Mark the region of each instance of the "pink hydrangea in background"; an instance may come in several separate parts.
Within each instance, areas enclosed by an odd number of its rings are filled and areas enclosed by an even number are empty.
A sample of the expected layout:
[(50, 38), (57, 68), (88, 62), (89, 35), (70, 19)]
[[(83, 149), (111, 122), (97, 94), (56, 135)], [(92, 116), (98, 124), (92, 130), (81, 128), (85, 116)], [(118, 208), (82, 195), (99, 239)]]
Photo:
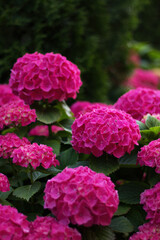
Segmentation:
[(87, 113), (85, 112), (89, 112), (96, 108), (103, 107), (101, 106), (106, 107), (110, 107), (108, 108), (112, 107), (112, 105), (108, 105), (104, 103), (93, 103), (85, 101), (79, 101), (75, 102), (73, 105), (72, 103), (71, 110), (74, 114), (74, 115), (77, 119), (81, 114)]
[(160, 182), (159, 181), (153, 188), (145, 190), (142, 194), (141, 192), (140, 203), (144, 205), (143, 208), (147, 213), (146, 219), (150, 219), (151, 223), (155, 223), (160, 224)]
[(77, 152), (82, 153), (89, 154), (91, 153), (97, 157), (101, 156), (105, 152), (113, 155), (118, 158), (122, 156), (127, 152), (130, 153), (134, 149), (134, 145), (138, 145), (138, 141), (141, 137), (140, 133), (139, 128), (135, 120), (128, 114), (124, 112), (114, 109), (101, 107), (85, 114), (81, 116), (75, 120), (72, 126), (72, 140), (71, 142), (73, 147)]
[(137, 163), (138, 163), (142, 166), (148, 166), (153, 168), (156, 167), (155, 171), (158, 173), (160, 173), (160, 139), (159, 139), (151, 141), (148, 145), (143, 146), (139, 152), (138, 151)]
[(0, 93), (3, 94), (7, 94), (10, 93), (8, 94), (12, 93), (12, 90), (8, 84), (0, 84)]
[(159, 80), (157, 75), (153, 72), (149, 70), (146, 70), (138, 68), (137, 70), (136, 68), (128, 80), (127, 85), (129, 85), (131, 87), (136, 88), (140, 87), (143, 88), (158, 89)]
[(132, 235), (129, 239), (130, 240), (160, 240), (160, 224), (155, 224), (155, 223), (153, 224), (149, 222), (147, 223), (146, 223), (139, 227), (139, 232), (136, 233)]
[(97, 173), (86, 167), (81, 166), (77, 168), (65, 168), (62, 172), (58, 174), (47, 182), (45, 189), (45, 194), (44, 198), (45, 202), (44, 207), (50, 209), (51, 211), (61, 222), (69, 224), (70, 222), (73, 224), (83, 225), (88, 227), (94, 225), (93, 224), (106, 226), (110, 224), (111, 219), (113, 215), (116, 211), (119, 203), (118, 194), (113, 183), (110, 178), (101, 173)]
[[(151, 114), (151, 116), (159, 120), (160, 122), (160, 114)], [(141, 123), (142, 122), (145, 124), (148, 114), (142, 117), (144, 118), (141, 119)]]
[(56, 155), (54, 154), (53, 153), (53, 149), (50, 147), (42, 144), (38, 145), (37, 143), (33, 143), (33, 144), (22, 146), (16, 149), (12, 152), (11, 158), (13, 158), (13, 163), (14, 163), (23, 167), (28, 167), (29, 164), (35, 169), (40, 166), (40, 164), (46, 169), (52, 167), (50, 166), (54, 166), (59, 165), (59, 161), (56, 159)]
[(0, 239), (3, 240), (24, 240), (26, 236), (29, 232), (29, 222), (25, 219), (28, 218), (24, 215), (18, 212), (17, 209), (14, 208), (10, 206), (2, 206), (0, 203)]
[(30, 124), (31, 123), (36, 121), (36, 113), (34, 109), (30, 109), (30, 106), (25, 104), (24, 103), (21, 99), (20, 101), (16, 101), (8, 103), (0, 107), (0, 129), (2, 129), (6, 126), (15, 126), (20, 125), (25, 126)]
[(14, 133), (8, 133), (5, 135), (0, 135), (0, 157), (4, 158), (5, 159), (10, 158), (11, 155), (14, 149), (19, 148), (21, 146), (23, 146), (27, 144), (31, 144), (29, 140), (28, 139), (24, 137), (21, 139)]
[(27, 240), (41, 240), (39, 239), (48, 240), (81, 240), (81, 236), (79, 232), (75, 229), (69, 227), (58, 222), (52, 217), (41, 217), (37, 216), (37, 218), (32, 222), (30, 227), (30, 231), (29, 235), (24, 239)]
[(121, 110), (122, 110), (130, 114), (131, 114), (132, 117), (138, 120), (141, 120), (146, 113), (155, 114), (160, 113), (160, 91), (158, 90), (154, 90), (146, 88), (138, 88), (136, 89), (130, 90), (130, 91), (121, 96), (118, 100), (114, 105), (115, 108)]
[(10, 190), (10, 186), (9, 181), (6, 175), (5, 175), (1, 173), (0, 174), (0, 191), (2, 192), (6, 192)]
[(14, 64), (10, 77), (9, 84), (15, 94), (22, 98), (26, 103), (31, 104), (36, 100), (46, 99), (50, 102), (57, 100), (61, 101), (70, 98), (76, 98), (77, 93), (79, 89), (82, 84), (80, 77), (80, 71), (76, 65), (69, 61), (63, 56), (61, 54), (47, 53), (44, 55), (37, 52), (31, 54), (26, 53), (23, 57), (18, 58), (17, 62)]
[[(29, 135), (30, 136), (44, 136), (48, 137), (49, 135), (49, 130), (47, 125), (39, 125), (30, 130)], [(56, 134), (57, 132), (62, 131), (63, 131), (63, 128), (55, 125), (52, 125), (51, 128), (52, 132)]]

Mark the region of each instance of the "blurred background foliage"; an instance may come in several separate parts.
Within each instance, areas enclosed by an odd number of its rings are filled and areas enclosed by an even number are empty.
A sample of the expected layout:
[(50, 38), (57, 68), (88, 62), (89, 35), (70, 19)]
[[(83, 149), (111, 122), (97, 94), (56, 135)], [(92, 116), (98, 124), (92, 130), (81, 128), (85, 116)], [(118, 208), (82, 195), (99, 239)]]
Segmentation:
[[(113, 0), (96, 0), (92, 1), (78, 0), (14, 0), (1, 0), (0, 11), (0, 83), (8, 82), (10, 70), (17, 58), (22, 56), (27, 52), (32, 53), (36, 51), (43, 53), (49, 52), (60, 53), (78, 65), (81, 70), (81, 74), (83, 85), (78, 96), (78, 100), (85, 100), (101, 102), (114, 101), (122, 94), (123, 90), (120, 86), (123, 81), (132, 67), (128, 60), (131, 47), (138, 53), (142, 50), (141, 46), (132, 40), (152, 43), (153, 47), (160, 48), (159, 39), (160, 29), (159, 16), (160, 12), (157, 6), (160, 6), (159, 0)], [(148, 49), (145, 57), (144, 64), (146, 69), (153, 54), (157, 56), (157, 52), (151, 51), (154, 49), (149, 45), (141, 43)]]

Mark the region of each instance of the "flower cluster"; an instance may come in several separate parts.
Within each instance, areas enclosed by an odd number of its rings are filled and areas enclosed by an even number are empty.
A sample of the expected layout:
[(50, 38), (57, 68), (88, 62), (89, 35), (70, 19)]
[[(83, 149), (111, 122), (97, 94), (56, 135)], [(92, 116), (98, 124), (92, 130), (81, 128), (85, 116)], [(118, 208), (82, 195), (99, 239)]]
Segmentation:
[(3, 240), (24, 240), (29, 231), (29, 222), (25, 219), (28, 218), (24, 215), (18, 212), (17, 209), (14, 208), (10, 206), (2, 206), (0, 203), (0, 239)]
[(145, 165), (146, 166), (153, 167), (151, 168), (156, 167), (155, 171), (158, 173), (160, 173), (160, 139), (156, 139), (158, 140), (151, 141), (148, 145), (143, 146), (138, 154), (137, 161), (141, 166)]
[(9, 181), (6, 175), (5, 175), (1, 173), (0, 174), (0, 191), (2, 192), (6, 192), (10, 190), (10, 186)]
[(96, 109), (102, 107), (110, 107), (108, 108), (112, 107), (112, 105), (108, 105), (104, 103), (92, 103), (85, 101), (79, 101), (75, 102), (71, 107), (71, 111), (75, 114), (73, 115), (77, 118), (81, 115), (79, 114), (84, 114), (84, 113), (92, 111), (94, 109)]
[[(44, 136), (48, 137), (49, 135), (49, 130), (47, 125), (39, 125), (30, 130), (29, 135), (30, 136)], [(60, 127), (55, 125), (52, 125), (51, 128), (52, 132), (55, 133), (60, 132), (58, 131), (63, 131), (63, 128)]]
[(14, 93), (24, 100), (26, 103), (30, 104), (37, 100), (48, 99), (49, 102), (52, 102), (54, 100), (58, 100), (60, 101), (65, 100), (68, 98), (76, 98), (76, 94), (79, 90), (79, 89), (82, 84), (80, 77), (80, 71), (76, 65), (69, 61), (63, 56), (61, 54), (47, 53), (44, 55), (37, 52), (31, 54), (26, 53), (23, 57), (19, 58), (12, 68), (9, 83)]
[(151, 219), (151, 222), (155, 223), (160, 224), (160, 183), (159, 181), (153, 188), (145, 190), (143, 193), (141, 193), (140, 203), (145, 205), (143, 207), (147, 214), (146, 219)]
[(0, 84), (0, 93), (3, 95), (10, 93), (12, 93), (12, 89), (10, 88), (8, 84)]
[(0, 107), (0, 129), (3, 129), (5, 126), (16, 125), (16, 126), (20, 124), (23, 126), (29, 125), (31, 123), (36, 121), (36, 113), (34, 109), (30, 109), (29, 105), (24, 104), (24, 102), (20, 100), (21, 101), (16, 101), (8, 103)]
[(56, 155), (54, 154), (53, 153), (53, 149), (50, 147), (42, 144), (38, 145), (37, 143), (33, 143), (33, 144), (22, 146), (18, 148), (13, 151), (11, 156), (13, 159), (13, 163), (14, 163), (23, 167), (28, 167), (29, 164), (35, 169), (40, 166), (40, 164), (46, 169), (52, 167), (50, 166), (54, 166), (59, 165), (59, 161), (56, 159)]
[(129, 240), (159, 240), (160, 238), (160, 224), (152, 224), (149, 222), (150, 223), (146, 223), (139, 227), (139, 232), (136, 233), (129, 238)]
[(146, 113), (155, 114), (160, 112), (160, 91), (158, 90), (154, 90), (146, 88), (139, 88), (131, 90), (130, 91), (121, 96), (118, 100), (114, 105), (115, 108), (118, 109), (122, 110), (130, 114), (131, 114), (132, 117), (138, 120), (141, 120)]
[(0, 135), (0, 157), (3, 157), (5, 159), (10, 158), (11, 155), (14, 149), (19, 148), (21, 146), (23, 146), (27, 144), (31, 144), (30, 143), (28, 139), (24, 137), (21, 139), (14, 133), (8, 133), (5, 135)]
[(87, 167), (80, 167), (72, 169), (73, 168), (66, 168), (60, 173), (47, 182), (45, 190), (45, 194), (44, 198), (45, 202), (44, 208), (50, 209), (57, 219), (65, 223), (69, 223), (87, 226), (91, 226), (94, 224), (106, 226), (110, 224), (111, 219), (118, 207), (119, 202), (117, 190), (116, 192), (115, 187), (110, 178), (101, 173), (97, 173), (93, 171)]
[(159, 80), (157, 75), (153, 74), (155, 73), (149, 70), (139, 69), (140, 68), (136, 69), (135, 69), (132, 75), (128, 80), (128, 85), (134, 88), (138, 88), (139, 87), (143, 88), (158, 89)]
[(71, 142), (74, 149), (80, 153), (90, 154), (91, 153), (97, 157), (101, 156), (103, 153), (103, 151), (113, 155), (118, 158), (122, 156), (127, 152), (129, 153), (134, 149), (134, 145), (138, 145), (138, 141), (141, 137), (140, 133), (139, 128), (135, 120), (128, 114), (124, 112), (111, 108), (101, 107), (85, 114), (81, 116), (75, 120), (72, 126), (72, 140)]
[(24, 239), (27, 240), (37, 240), (41, 239), (46, 240), (81, 240), (81, 236), (79, 232), (77, 230), (61, 224), (62, 223), (57, 222), (54, 218), (50, 217), (37, 217), (31, 224), (30, 228), (30, 232), (26, 238)]

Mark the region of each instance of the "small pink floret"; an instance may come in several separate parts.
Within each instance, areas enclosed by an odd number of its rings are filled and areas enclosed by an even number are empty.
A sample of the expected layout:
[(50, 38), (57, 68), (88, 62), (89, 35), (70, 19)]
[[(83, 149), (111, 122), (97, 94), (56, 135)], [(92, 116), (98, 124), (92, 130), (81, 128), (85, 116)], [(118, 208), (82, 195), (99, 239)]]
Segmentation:
[(0, 174), (0, 191), (2, 192), (6, 192), (10, 190), (10, 186), (9, 181), (6, 175), (5, 175), (1, 173)]

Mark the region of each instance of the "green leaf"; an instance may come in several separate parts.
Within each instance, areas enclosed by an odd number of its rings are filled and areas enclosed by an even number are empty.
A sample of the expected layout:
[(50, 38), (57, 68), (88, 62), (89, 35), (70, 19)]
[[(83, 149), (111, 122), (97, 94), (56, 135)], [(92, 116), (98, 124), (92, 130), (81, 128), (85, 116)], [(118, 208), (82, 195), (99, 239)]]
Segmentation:
[(61, 145), (60, 141), (49, 139), (45, 139), (40, 143), (43, 144), (44, 144), (53, 148), (53, 153), (57, 154), (55, 155), (58, 156), (60, 152), (60, 143)]
[(139, 204), (140, 200), (140, 194), (146, 189), (150, 187), (146, 184), (141, 182), (129, 182), (127, 183), (126, 183), (122, 185), (118, 188), (118, 192), (120, 201), (127, 204)]
[(45, 108), (43, 107), (36, 109), (37, 120), (38, 120), (43, 123), (47, 124), (51, 124), (58, 121), (60, 119), (61, 115), (61, 114), (60, 110), (54, 107), (49, 105), (50, 106), (48, 106)]
[(150, 129), (146, 130), (142, 130), (140, 131), (141, 135), (141, 140), (138, 142), (142, 145), (144, 145), (148, 144), (153, 140), (155, 140), (159, 138), (160, 136), (160, 126), (155, 126), (157, 127), (151, 127)]
[(153, 127), (160, 126), (160, 121), (156, 118), (152, 116), (149, 114), (147, 114), (147, 119), (146, 117), (145, 125), (149, 128)]
[(110, 228), (114, 231), (124, 233), (129, 233), (133, 231), (134, 229), (133, 225), (131, 223), (126, 217), (122, 216), (118, 217), (116, 217), (112, 219), (110, 226)]
[(71, 127), (74, 121), (74, 119), (66, 119), (64, 120), (63, 120), (60, 122), (59, 123), (60, 126), (66, 131), (72, 134), (72, 132)]
[(129, 212), (128, 211), (127, 217), (133, 225), (134, 227), (134, 231), (137, 231), (139, 226), (144, 224), (145, 223), (146, 213), (142, 208), (140, 205), (135, 205), (137, 206), (132, 206), (132, 207)]
[(0, 199), (2, 200), (6, 200), (8, 197), (13, 191), (13, 190), (10, 186), (10, 191), (5, 192), (1, 192), (0, 190)]
[(97, 158), (93, 156), (91, 157), (89, 167), (94, 171), (100, 173), (105, 173), (103, 174), (108, 175), (114, 172), (119, 169), (119, 164), (118, 159), (112, 156), (103, 154), (101, 157)]
[[(38, 171), (34, 171), (32, 174), (33, 180), (34, 182), (39, 179), (46, 177), (50, 175), (48, 172), (48, 174), (42, 173)], [(30, 175), (29, 173), (29, 177), (30, 179)]]
[(75, 118), (73, 116), (73, 114), (70, 109), (68, 105), (67, 105), (65, 101), (61, 101), (63, 102), (58, 102), (56, 106), (54, 107), (56, 108), (61, 112), (61, 116), (59, 120), (60, 121), (64, 120), (65, 119)]
[(146, 125), (140, 121), (136, 120), (137, 124), (139, 125), (139, 129), (142, 130), (143, 130), (147, 129)]
[(139, 165), (136, 165), (137, 159), (138, 148), (134, 147), (136, 148), (130, 153), (131, 154), (127, 153), (123, 156), (120, 158), (119, 159), (119, 163), (121, 167), (139, 167)]
[(95, 225), (94, 227), (88, 228), (83, 228), (82, 231), (80, 231), (82, 234), (82, 239), (85, 240), (116, 240), (116, 237), (114, 233), (109, 227), (99, 226)]
[(60, 157), (59, 155), (57, 159), (59, 160), (60, 164), (61, 165), (57, 168), (62, 169), (63, 169), (68, 166), (71, 166), (77, 163), (78, 159), (78, 153), (74, 151), (76, 150), (72, 149), (74, 148), (70, 148), (66, 150), (62, 152), (61, 151)]
[(128, 213), (128, 212), (131, 208), (131, 206), (124, 204), (119, 204), (118, 209), (115, 213), (114, 216), (118, 216), (123, 215), (127, 213)]
[(28, 185), (20, 187), (14, 190), (13, 195), (19, 198), (23, 199), (27, 201), (29, 201), (29, 200), (33, 195), (39, 191), (41, 187), (41, 183), (39, 182), (35, 182), (31, 185)]

